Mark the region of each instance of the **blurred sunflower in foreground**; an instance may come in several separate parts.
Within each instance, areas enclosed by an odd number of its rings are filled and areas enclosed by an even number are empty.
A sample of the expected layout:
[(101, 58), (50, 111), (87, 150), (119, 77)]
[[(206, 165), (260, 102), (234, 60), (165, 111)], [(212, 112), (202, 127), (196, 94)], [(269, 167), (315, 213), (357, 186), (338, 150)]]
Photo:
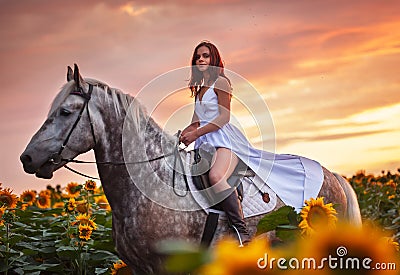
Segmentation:
[(323, 196), (316, 199), (312, 198), (309, 200), (305, 201), (305, 205), (300, 213), (302, 220), (299, 225), (299, 227), (305, 235), (309, 236), (313, 235), (316, 231), (320, 230), (331, 229), (335, 228), (337, 221), (337, 211), (333, 207), (332, 203), (325, 204)]
[[(296, 245), (298, 251), (297, 255), (300, 259), (309, 258), (315, 259), (315, 268), (306, 271), (307, 273), (316, 274), (369, 274), (374, 275), (383, 274), (398, 274), (395, 269), (399, 267), (399, 256), (396, 250), (396, 242), (389, 242), (380, 230), (367, 226), (360, 227), (348, 224), (339, 223), (333, 230), (320, 230), (315, 232), (311, 238), (304, 238), (298, 241)], [(379, 267), (386, 266), (383, 272)], [(328, 259), (332, 259), (330, 264)], [(320, 266), (324, 268), (317, 268)]]
[[(253, 275), (262, 274), (276, 274), (277, 270), (270, 269), (268, 266), (261, 268), (257, 265), (263, 265), (267, 264), (271, 258), (277, 258), (278, 252), (271, 249), (269, 247), (266, 239), (259, 238), (254, 240), (248, 245), (244, 247), (239, 247), (236, 240), (226, 239), (219, 242), (213, 251), (211, 263), (205, 265), (198, 270), (195, 274), (208, 275), (240, 275), (255, 274)], [(266, 259), (267, 263), (264, 263)]]

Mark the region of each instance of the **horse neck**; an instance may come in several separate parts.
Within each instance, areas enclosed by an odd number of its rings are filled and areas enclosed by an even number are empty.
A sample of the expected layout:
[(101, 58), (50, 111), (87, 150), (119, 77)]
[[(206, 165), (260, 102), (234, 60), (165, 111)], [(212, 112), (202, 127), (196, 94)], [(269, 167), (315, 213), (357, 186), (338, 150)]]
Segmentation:
[[(97, 162), (127, 162), (131, 163), (144, 160), (152, 159), (172, 152), (175, 141), (173, 137), (163, 131), (151, 117), (147, 115), (142, 106), (137, 100), (128, 96), (127, 99), (130, 103), (129, 107), (118, 106), (119, 113), (115, 107), (109, 102), (113, 100), (106, 100), (101, 94), (97, 96), (97, 110), (99, 110), (100, 124), (97, 130), (98, 142), (94, 149)], [(116, 168), (120, 174), (123, 165), (110, 165), (108, 170), (112, 169), (115, 174)], [(105, 169), (98, 169), (100, 174)], [(118, 100), (120, 106), (122, 100)], [(107, 173), (112, 177), (112, 173)]]
[[(115, 215), (124, 216), (124, 209), (129, 208), (132, 215), (148, 215), (147, 210), (151, 206), (154, 211), (156, 203), (161, 205), (156, 208), (190, 210), (197, 209), (198, 206), (191, 196), (178, 197), (175, 192), (178, 188), (180, 195), (185, 188), (184, 176), (180, 173), (175, 173), (175, 183), (173, 179), (173, 171), (174, 155), (170, 155), (175, 149), (177, 139), (163, 131), (152, 118), (145, 113), (140, 105), (134, 106), (134, 99), (130, 109), (122, 112), (120, 118), (114, 113), (108, 114), (104, 110), (104, 135), (101, 144), (96, 145), (95, 152), (97, 161), (125, 162), (125, 165), (104, 165), (98, 164), (98, 171), (103, 184), (103, 188)], [(184, 160), (185, 155), (182, 151), (181, 156)]]

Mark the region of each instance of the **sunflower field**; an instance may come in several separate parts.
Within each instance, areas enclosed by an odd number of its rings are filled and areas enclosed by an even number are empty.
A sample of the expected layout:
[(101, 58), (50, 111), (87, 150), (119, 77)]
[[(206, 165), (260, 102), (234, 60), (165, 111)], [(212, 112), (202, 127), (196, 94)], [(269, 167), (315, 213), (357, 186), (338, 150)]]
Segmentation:
[(89, 180), (82, 184), (70, 182), (63, 191), (59, 185), (55, 188), (48, 186), (46, 190), (38, 192), (31, 190), (24, 191), (18, 198), (9, 188), (0, 187), (0, 274), (113, 274), (126, 266), (119, 259), (114, 249), (111, 233), (111, 210), (102, 189), (96, 186), (96, 182)]
[[(177, 242), (160, 242), (159, 252), (166, 255), (165, 269), (170, 273), (211, 274), (331, 274), (400, 274), (400, 254), (399, 250), (400, 232), (400, 169), (395, 173), (383, 171), (380, 175), (370, 175), (362, 171), (347, 179), (356, 191), (363, 219), (363, 228), (338, 221), (335, 205), (325, 203), (323, 198), (313, 198), (305, 202), (305, 206), (300, 213), (296, 213), (293, 208), (286, 206), (266, 215), (257, 225), (257, 235), (251, 243), (244, 247), (238, 247), (237, 242), (228, 238), (221, 241), (212, 249), (205, 249), (192, 244)], [(0, 274), (129, 274), (128, 268), (118, 257), (113, 245), (111, 227), (112, 221), (111, 210), (101, 187), (95, 181), (89, 180), (81, 184), (71, 182), (66, 187), (56, 186), (41, 191), (27, 190), (18, 196), (9, 188), (0, 184)]]

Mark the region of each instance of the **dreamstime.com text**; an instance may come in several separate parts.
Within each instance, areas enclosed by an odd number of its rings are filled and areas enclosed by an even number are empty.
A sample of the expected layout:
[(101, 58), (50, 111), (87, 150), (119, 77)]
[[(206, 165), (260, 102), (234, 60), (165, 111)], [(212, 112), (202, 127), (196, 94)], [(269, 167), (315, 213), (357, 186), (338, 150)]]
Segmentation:
[(329, 269), (352, 270), (396, 270), (396, 263), (374, 263), (372, 259), (367, 257), (363, 258), (351, 257), (345, 257), (347, 254), (347, 249), (343, 245), (337, 248), (335, 256), (329, 255), (321, 260), (317, 260), (311, 257), (302, 259), (294, 258), (287, 259), (285, 258), (269, 258), (266, 252), (263, 257), (258, 259), (257, 264), (258, 268), (263, 269), (278, 269), (283, 270), (287, 269), (302, 270), (319, 270), (329, 268)]

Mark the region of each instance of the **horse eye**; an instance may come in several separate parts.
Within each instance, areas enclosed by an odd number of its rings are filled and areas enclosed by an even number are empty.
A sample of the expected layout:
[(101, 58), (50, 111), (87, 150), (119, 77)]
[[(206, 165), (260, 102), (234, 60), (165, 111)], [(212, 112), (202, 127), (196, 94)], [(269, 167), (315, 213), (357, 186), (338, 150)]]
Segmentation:
[(63, 116), (67, 116), (71, 114), (72, 113), (68, 110), (63, 108), (60, 110), (60, 115)]

